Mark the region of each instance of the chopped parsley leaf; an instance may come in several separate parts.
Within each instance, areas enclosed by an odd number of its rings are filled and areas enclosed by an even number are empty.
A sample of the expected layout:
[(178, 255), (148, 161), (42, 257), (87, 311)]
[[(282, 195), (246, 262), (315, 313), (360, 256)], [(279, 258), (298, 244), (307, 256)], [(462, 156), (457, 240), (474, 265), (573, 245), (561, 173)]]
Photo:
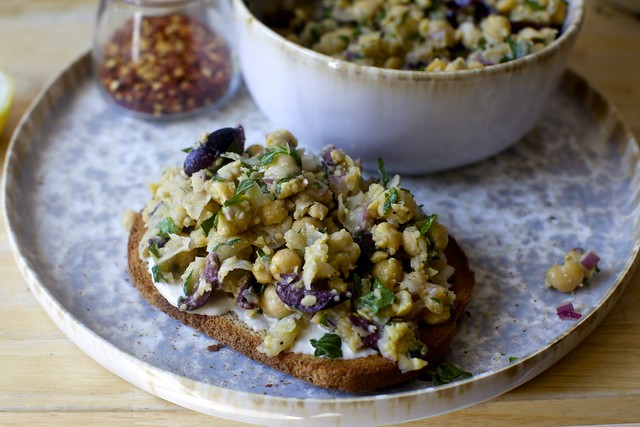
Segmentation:
[(388, 176), (386, 172), (383, 159), (380, 157), (377, 158), (378, 163), (379, 183), (381, 185), (386, 188), (386, 184), (387, 185), (389, 181)]
[(524, 0), (524, 4), (530, 7), (532, 10), (539, 11), (545, 10), (545, 7), (536, 1), (534, 0)]
[(201, 223), (201, 227), (207, 237), (211, 229), (215, 227), (215, 223), (217, 222), (216, 217), (217, 219), (217, 214), (216, 214), (205, 220)]
[(181, 150), (181, 151), (185, 153), (190, 153), (193, 149), (192, 147), (188, 147)]
[(149, 251), (154, 257), (159, 258), (160, 258), (158, 243), (155, 241), (150, 239), (150, 241), (148, 249)]
[(257, 251), (257, 255), (264, 261), (268, 261), (269, 260), (269, 256), (261, 249), (258, 249)]
[(235, 195), (231, 198), (225, 201), (223, 206), (229, 206), (239, 201), (242, 197), (256, 182), (252, 179), (246, 179), (239, 182)]
[(421, 226), (420, 230), (420, 234), (422, 235), (426, 235), (435, 221), (436, 221), (438, 217), (437, 214), (432, 214), (428, 216), (427, 216), (425, 220), (425, 223)]
[(172, 217), (168, 217), (162, 220), (163, 221), (158, 222), (157, 227), (159, 231), (159, 235), (168, 239), (170, 234), (177, 234), (179, 230), (178, 229)]
[(372, 313), (377, 314), (382, 309), (394, 303), (396, 298), (395, 294), (390, 290), (384, 287), (377, 276), (372, 286), (372, 290), (366, 294), (362, 295), (358, 300), (361, 304), (368, 308)]
[(429, 372), (429, 374), (433, 377), (435, 385), (441, 385), (472, 377), (473, 375), (469, 372), (464, 371), (452, 364), (448, 363), (441, 363), (436, 369)]
[(397, 204), (402, 202), (402, 199), (399, 197), (397, 189), (394, 187), (390, 189), (389, 190), (389, 196), (387, 197), (383, 206), (383, 212), (386, 214), (391, 208), (393, 204)]
[(342, 357), (342, 353), (341, 346), (342, 342), (340, 336), (332, 333), (328, 333), (324, 335), (318, 340), (314, 339), (309, 340), (311, 344), (315, 349), (314, 356), (318, 357), (323, 356), (331, 358), (338, 358)]
[(262, 166), (272, 163), (276, 156), (280, 154), (285, 154), (289, 155), (294, 158), (298, 166), (302, 167), (302, 160), (300, 155), (298, 151), (288, 145), (283, 145), (277, 146), (267, 149), (267, 151), (259, 157), (259, 161)]
[(188, 275), (184, 283), (183, 287), (183, 291), (184, 295), (190, 295), (193, 290), (192, 278), (193, 270), (191, 270)]
[(160, 266), (161, 265), (157, 264), (151, 267), (153, 282), (157, 283), (163, 280), (163, 276), (160, 270)]
[(282, 186), (283, 184), (296, 178), (297, 176), (295, 175), (291, 175), (293, 176), (288, 176), (280, 179), (276, 181), (275, 190), (275, 194), (279, 196), (282, 192)]
[(226, 242), (220, 243), (216, 245), (212, 248), (212, 252), (216, 252), (217, 250), (223, 246), (231, 246), (242, 241), (241, 240), (240, 238), (235, 238)]

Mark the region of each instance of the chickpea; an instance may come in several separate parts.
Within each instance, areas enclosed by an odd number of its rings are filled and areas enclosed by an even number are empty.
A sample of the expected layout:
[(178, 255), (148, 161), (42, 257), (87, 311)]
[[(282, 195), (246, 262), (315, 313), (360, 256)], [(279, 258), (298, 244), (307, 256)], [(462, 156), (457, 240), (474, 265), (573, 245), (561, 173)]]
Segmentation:
[(292, 156), (284, 154), (281, 154), (276, 156), (270, 164), (266, 166), (264, 173), (265, 178), (271, 179), (275, 182), (291, 176), (300, 175), (300, 168)]
[(385, 251), (377, 250), (370, 256), (370, 261), (375, 264), (380, 262), (389, 258), (389, 253)]
[(265, 151), (263, 146), (258, 144), (254, 144), (249, 146), (246, 150), (247, 154), (251, 157), (253, 157), (263, 153)]
[(377, 212), (377, 217), (386, 218), (388, 222), (402, 224), (408, 222), (413, 218), (417, 208), (417, 205), (410, 192), (404, 189), (395, 187), (376, 196), (376, 200), (372, 204), (377, 204), (376, 208)]
[(407, 252), (410, 256), (414, 257), (426, 252), (427, 248), (427, 244), (426, 239), (415, 226), (410, 226), (405, 229), (402, 234), (402, 244), (405, 252)]
[(288, 212), (286, 208), (284, 200), (274, 200), (274, 201), (263, 206), (260, 212), (260, 220), (262, 224), (267, 225), (279, 224), (281, 222), (288, 216)]
[(515, 8), (517, 4), (516, 0), (499, 0), (496, 4), (496, 8), (498, 12), (503, 13), (507, 13), (514, 9)]
[(350, 234), (347, 230), (344, 229), (330, 235), (327, 243), (329, 252), (329, 263), (336, 269), (345, 274), (354, 268), (360, 254), (360, 248), (353, 240)]
[(368, 21), (372, 20), (380, 8), (381, 4), (379, 0), (356, 0), (353, 5), (353, 13), (357, 18), (358, 22)]
[(547, 271), (546, 276), (548, 286), (550, 286), (562, 292), (571, 292), (583, 282), (585, 269), (577, 262), (569, 259), (564, 265), (554, 265)]
[(372, 229), (372, 236), (377, 248), (386, 249), (390, 255), (394, 255), (398, 250), (402, 241), (402, 234), (391, 224), (387, 222), (385, 222), (375, 225)]
[(504, 41), (511, 33), (511, 25), (509, 21), (506, 17), (498, 15), (491, 15), (481, 22), (481, 29), (486, 40), (490, 43), (499, 43)]
[(260, 297), (259, 302), (260, 307), (265, 315), (272, 318), (280, 318), (284, 317), (292, 312), (282, 301), (277, 294), (274, 285), (266, 287), (264, 291)]
[(298, 143), (297, 139), (294, 137), (290, 131), (282, 129), (274, 131), (268, 134), (266, 138), (266, 144), (268, 148), (272, 148), (276, 146), (282, 146), (290, 144), (294, 147), (297, 147)]
[(301, 270), (302, 260), (299, 254), (293, 250), (284, 248), (274, 254), (270, 264), (269, 270), (273, 277), (280, 279), (282, 274), (297, 272)]
[(443, 251), (447, 247), (448, 243), (448, 229), (443, 225), (437, 222), (434, 222), (429, 229), (428, 236), (434, 247), (435, 251)]
[(304, 229), (307, 224), (312, 226), (317, 229), (323, 228), (322, 222), (316, 218), (310, 217), (307, 216), (293, 222), (292, 228), (294, 232), (299, 232)]
[(378, 278), (383, 285), (387, 288), (393, 290), (396, 284), (402, 280), (404, 274), (402, 264), (396, 258), (390, 258), (374, 265), (372, 271), (373, 276)]
[(272, 276), (269, 270), (269, 266), (268, 261), (264, 260), (260, 257), (257, 257), (252, 267), (252, 271), (257, 281), (262, 284), (267, 284), (272, 282)]

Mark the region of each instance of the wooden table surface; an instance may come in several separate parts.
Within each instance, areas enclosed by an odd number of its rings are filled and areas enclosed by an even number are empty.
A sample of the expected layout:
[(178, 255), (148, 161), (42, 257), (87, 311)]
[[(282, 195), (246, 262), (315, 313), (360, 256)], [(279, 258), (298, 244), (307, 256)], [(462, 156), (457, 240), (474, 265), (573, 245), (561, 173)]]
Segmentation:
[[(246, 425), (199, 414), (164, 401), (131, 385), (100, 366), (72, 344), (55, 326), (31, 294), (14, 261), (4, 225), (0, 229), (0, 288), (4, 296), (0, 300), (0, 425), (118, 425), (123, 424), (186, 425), (203, 423), (224, 427)], [(532, 381), (490, 401), (459, 411), (430, 419), (428, 425), (574, 425), (640, 422), (640, 274), (636, 274), (620, 301), (600, 326), (569, 355)], [(12, 75), (16, 83), (16, 95), (6, 130), (0, 137), (0, 152), (4, 155), (13, 129), (35, 95), (56, 72), (89, 47), (98, 2), (94, 0), (1, 0), (0, 5), (0, 69)], [(640, 139), (640, 18), (616, 9), (602, 0), (587, 0), (587, 16), (570, 65), (617, 107), (636, 137)], [(402, 426), (426, 425), (427, 421), (415, 421)]]

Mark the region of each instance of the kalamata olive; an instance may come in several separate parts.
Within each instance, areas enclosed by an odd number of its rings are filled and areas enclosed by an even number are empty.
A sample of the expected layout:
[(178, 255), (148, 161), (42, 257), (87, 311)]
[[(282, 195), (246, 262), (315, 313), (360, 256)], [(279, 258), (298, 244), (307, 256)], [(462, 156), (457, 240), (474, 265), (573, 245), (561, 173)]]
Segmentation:
[(237, 297), (237, 305), (241, 308), (245, 309), (250, 310), (258, 308), (259, 304), (258, 296), (255, 290), (255, 285), (258, 283), (252, 273), (246, 273), (242, 278), (240, 284), (240, 290)]
[(491, 6), (487, 4), (483, 1), (474, 1), (473, 4), (474, 6), (473, 11), (474, 21), (479, 24), (483, 19), (492, 14), (496, 14), (496, 10)]
[(200, 293), (198, 291), (201, 282), (196, 282), (194, 286), (191, 294), (185, 297), (181, 297), (178, 302), (179, 310), (194, 310), (204, 305), (208, 300), (212, 293), (212, 289), (209, 289), (204, 292)]
[(375, 244), (371, 232), (367, 231), (363, 231), (355, 234), (353, 239), (360, 248), (360, 255), (358, 259), (357, 264), (358, 268), (364, 271), (368, 271), (371, 265), (370, 257), (372, 253), (375, 248)]
[(378, 350), (378, 342), (380, 337), (378, 329), (378, 326), (370, 322), (362, 317), (352, 313), (348, 316), (351, 322), (355, 327), (361, 328), (364, 332), (364, 334), (359, 334), (364, 344), (369, 347), (373, 349)]
[(159, 236), (155, 236), (155, 237), (149, 239), (148, 242), (149, 246), (153, 246), (154, 245), (154, 243), (157, 248), (162, 248), (167, 243), (169, 239), (164, 237)]
[(218, 289), (219, 285), (218, 273), (220, 266), (220, 261), (218, 255), (215, 253), (210, 253), (207, 257), (205, 266), (201, 273), (203, 279), (210, 285), (207, 290), (203, 292), (199, 292), (199, 288), (201, 283), (198, 279), (192, 288), (191, 293), (185, 297), (181, 297), (178, 302), (178, 305), (181, 310), (194, 310), (204, 305), (210, 297), (214, 289)]
[(276, 284), (276, 293), (281, 300), (288, 306), (302, 312), (309, 313), (313, 313), (336, 305), (351, 297), (350, 292), (340, 293), (334, 290), (329, 289), (326, 282), (322, 281), (312, 283), (311, 289), (307, 289), (297, 273), (291, 273), (282, 275), (282, 280)]
[(216, 252), (211, 252), (207, 257), (205, 266), (202, 271), (203, 278), (206, 282), (211, 283), (213, 288), (219, 288), (219, 282), (218, 275), (221, 263), (219, 257)]
[(239, 126), (236, 128), (221, 128), (209, 134), (203, 142), (188, 153), (184, 163), (184, 171), (187, 176), (191, 176), (194, 173), (211, 166), (220, 155), (225, 152), (235, 152), (240, 154), (244, 151), (245, 137), (243, 126)]

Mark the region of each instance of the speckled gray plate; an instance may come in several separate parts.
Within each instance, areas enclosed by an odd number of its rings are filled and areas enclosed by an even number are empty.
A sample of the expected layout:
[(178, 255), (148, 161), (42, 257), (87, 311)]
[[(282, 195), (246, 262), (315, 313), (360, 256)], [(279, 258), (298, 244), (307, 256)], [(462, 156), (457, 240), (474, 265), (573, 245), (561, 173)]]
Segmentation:
[[(597, 326), (622, 293), (638, 256), (640, 171), (638, 145), (611, 107), (582, 80), (569, 72), (541, 123), (526, 138), (501, 155), (469, 167), (429, 177), (407, 179), (403, 181), (430, 213), (435, 211), (466, 250), (479, 285), (453, 344), (449, 360), (475, 375), (469, 380), (438, 387), (420, 379), (399, 387), (365, 395), (349, 395), (317, 388), (248, 360), (226, 348), (216, 352), (206, 351), (212, 340), (176, 322), (146, 303), (131, 286), (126, 269), (127, 232), (121, 223), (126, 210), (140, 210), (149, 195), (147, 184), (157, 179), (165, 166), (182, 163), (182, 150), (200, 134), (223, 126), (244, 124), (249, 142), (263, 142), (265, 134), (272, 129), (243, 90), (221, 111), (184, 121), (163, 123), (142, 121), (121, 115), (104, 102), (93, 83), (89, 55), (84, 55), (52, 81), (26, 114), (14, 136), (5, 162), (4, 205), (11, 243), (17, 261), (37, 300), (69, 338), (98, 362), (130, 382), (165, 399), (199, 411), (236, 420), (271, 425), (351, 425), (370, 425), (404, 421), (447, 412), (486, 400), (526, 382), (568, 353)], [(569, 296), (543, 287), (545, 269), (575, 245), (593, 249), (602, 256), (601, 271), (588, 286)], [(570, 300), (584, 316), (578, 321), (558, 320), (554, 308)]]

